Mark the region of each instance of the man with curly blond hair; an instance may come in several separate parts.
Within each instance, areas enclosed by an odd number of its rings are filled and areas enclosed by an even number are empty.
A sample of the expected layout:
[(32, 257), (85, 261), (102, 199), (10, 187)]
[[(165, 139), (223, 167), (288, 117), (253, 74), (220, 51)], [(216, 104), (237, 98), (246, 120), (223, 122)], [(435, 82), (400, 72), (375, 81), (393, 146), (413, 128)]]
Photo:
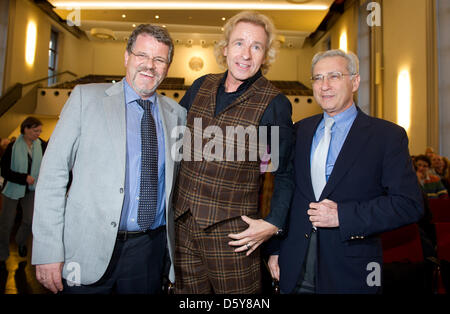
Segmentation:
[[(293, 127), (291, 117), (292, 109), (289, 100), (264, 77), (275, 57), (275, 29), (269, 18), (256, 12), (244, 11), (231, 18), (224, 27), (224, 38), (216, 45), (216, 57), (219, 64), (227, 68), (226, 73), (205, 75), (196, 80), (179, 103), (188, 110), (187, 125), (183, 146), (183, 158), (181, 162), (179, 176), (174, 193), (174, 201), (176, 238), (175, 267), (177, 281), (174, 288), (177, 293), (259, 293), (261, 289), (260, 256), (260, 245), (272, 236), (280, 232), (284, 226), (293, 190), (293, 177), (291, 161), (291, 148), (293, 144)], [(258, 210), (259, 192), (262, 166), (269, 154), (274, 177), (274, 188), (270, 212), (263, 220)], [(259, 145), (253, 141), (256, 137), (268, 139), (268, 145)], [(251, 159), (256, 145), (260, 156)], [(226, 135), (226, 149), (220, 146)], [(237, 136), (238, 142), (236, 151), (233, 143)], [(249, 141), (240, 145), (239, 140), (244, 138)], [(253, 137), (251, 131), (257, 129), (259, 133)]]

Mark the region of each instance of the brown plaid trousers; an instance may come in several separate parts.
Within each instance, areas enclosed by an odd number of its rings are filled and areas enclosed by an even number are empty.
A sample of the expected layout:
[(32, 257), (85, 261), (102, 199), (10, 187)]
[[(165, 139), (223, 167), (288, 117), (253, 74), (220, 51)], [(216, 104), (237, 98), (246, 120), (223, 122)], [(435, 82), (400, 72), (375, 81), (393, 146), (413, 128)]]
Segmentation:
[(190, 212), (188, 212), (178, 219), (175, 226), (176, 244), (175, 257), (175, 268), (176, 274), (175, 293), (182, 294), (253, 294), (261, 292), (260, 252), (258, 248), (250, 256), (246, 256), (246, 252), (234, 252), (235, 248), (227, 244), (231, 239), (227, 234), (242, 232), (249, 226), (239, 217), (227, 220), (216, 224), (206, 229), (202, 229), (195, 221)]
[[(280, 93), (268, 80), (261, 76), (240, 96), (222, 112), (215, 117), (215, 111), (217, 91), (224, 74), (207, 75), (188, 113), (187, 122), (191, 137), (184, 136), (183, 149), (190, 147), (190, 161), (182, 159), (174, 193), (174, 199), (176, 238), (175, 267), (176, 275), (176, 293), (257, 293), (260, 288), (260, 265), (259, 252), (253, 252), (250, 257), (245, 257), (245, 253), (234, 253), (235, 248), (228, 245), (230, 239), (227, 234), (242, 232), (248, 227), (239, 216), (246, 215), (254, 218), (258, 217), (258, 203), (260, 184), (260, 160), (249, 161), (250, 144), (247, 138), (243, 147), (235, 148), (234, 161), (227, 161), (224, 154), (224, 161), (197, 161), (203, 152), (203, 148), (211, 140), (200, 135), (202, 142), (200, 149), (194, 144), (195, 118), (201, 118), (201, 133), (209, 126), (217, 126), (222, 129), (222, 134), (226, 134), (227, 126), (241, 126), (245, 129), (250, 126), (258, 127), (261, 118), (270, 101)], [(246, 157), (245, 161), (237, 161), (236, 151), (243, 148)]]

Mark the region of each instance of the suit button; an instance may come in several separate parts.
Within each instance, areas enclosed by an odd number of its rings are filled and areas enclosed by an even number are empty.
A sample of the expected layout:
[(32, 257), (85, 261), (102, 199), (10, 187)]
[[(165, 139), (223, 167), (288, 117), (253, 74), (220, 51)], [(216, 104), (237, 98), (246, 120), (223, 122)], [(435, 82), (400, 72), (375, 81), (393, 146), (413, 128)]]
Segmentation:
[(111, 222), (111, 226), (113, 226), (115, 228), (117, 226), (116, 222), (112, 221), (114, 222)]
[(124, 190), (123, 188), (120, 188), (120, 193), (123, 194)]
[(305, 234), (305, 238), (308, 239), (309, 237), (309, 236), (306, 232)]

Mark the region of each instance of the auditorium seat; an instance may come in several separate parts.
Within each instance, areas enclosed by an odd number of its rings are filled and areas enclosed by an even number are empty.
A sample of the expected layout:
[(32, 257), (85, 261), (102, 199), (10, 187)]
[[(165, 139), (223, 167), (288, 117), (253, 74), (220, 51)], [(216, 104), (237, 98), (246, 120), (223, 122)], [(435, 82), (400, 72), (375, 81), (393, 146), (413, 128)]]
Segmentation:
[(450, 222), (450, 199), (429, 199), (428, 202), (430, 210), (432, 214), (432, 222)]
[(417, 224), (412, 224), (387, 232), (381, 235), (383, 250), (383, 294), (399, 294), (413, 293), (411, 294), (421, 293), (430, 294), (434, 292), (435, 282), (434, 277), (437, 266), (435, 262), (424, 258), (419, 228)]
[(443, 284), (447, 293), (450, 294), (450, 222), (436, 222), (435, 225), (436, 232), (437, 252), (437, 256), (440, 261), (440, 270)]

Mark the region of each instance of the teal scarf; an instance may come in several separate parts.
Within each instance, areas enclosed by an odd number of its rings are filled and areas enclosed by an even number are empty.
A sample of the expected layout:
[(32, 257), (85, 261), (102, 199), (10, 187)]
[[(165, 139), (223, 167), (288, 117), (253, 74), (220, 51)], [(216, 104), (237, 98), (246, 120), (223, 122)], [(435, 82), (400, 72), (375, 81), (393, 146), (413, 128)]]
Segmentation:
[[(28, 169), (28, 152), (27, 145), (24, 139), (22, 133), (17, 139), (13, 145), (12, 149), (11, 162), (11, 170), (15, 172), (26, 174)], [(33, 141), (31, 149), (32, 153), (32, 162), (31, 171), (30, 175), (35, 179), (34, 185), (29, 185), (29, 190), (34, 191), (37, 181), (43, 153), (42, 150), (41, 142), (38, 138), (37, 140)], [(3, 194), (9, 198), (17, 200), (25, 196), (26, 189), (26, 185), (18, 184), (8, 181), (4, 189)]]

